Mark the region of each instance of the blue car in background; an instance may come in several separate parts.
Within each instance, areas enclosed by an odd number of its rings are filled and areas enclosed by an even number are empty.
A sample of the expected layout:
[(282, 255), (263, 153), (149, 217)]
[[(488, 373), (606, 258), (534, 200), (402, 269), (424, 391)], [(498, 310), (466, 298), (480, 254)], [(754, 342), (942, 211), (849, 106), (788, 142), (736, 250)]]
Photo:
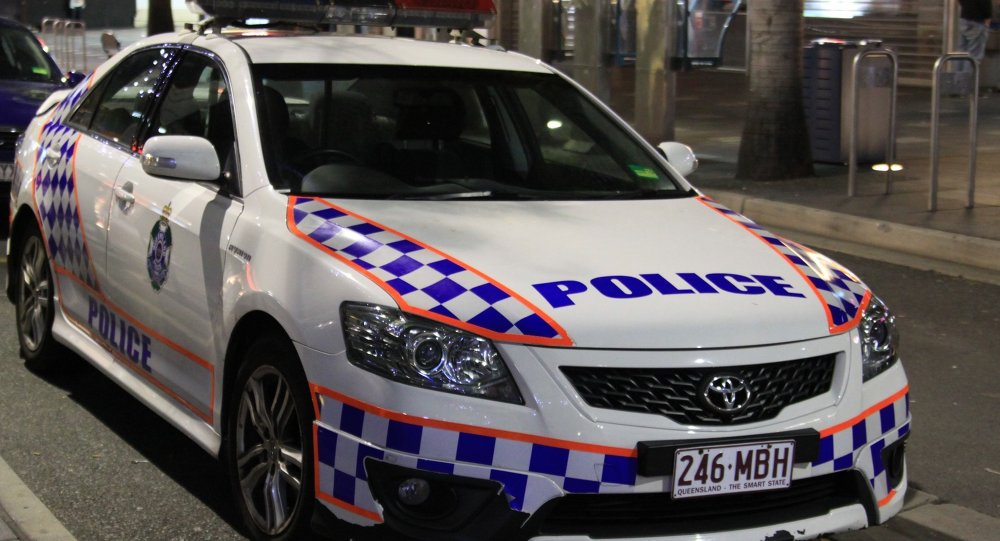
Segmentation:
[(48, 55), (32, 32), (18, 22), (0, 17), (0, 206), (0, 233), (6, 236), (8, 225), (10, 183), (14, 173), (15, 144), (18, 138), (33, 117), (40, 104), (53, 92), (79, 82), (80, 76), (65, 77), (53, 59)]

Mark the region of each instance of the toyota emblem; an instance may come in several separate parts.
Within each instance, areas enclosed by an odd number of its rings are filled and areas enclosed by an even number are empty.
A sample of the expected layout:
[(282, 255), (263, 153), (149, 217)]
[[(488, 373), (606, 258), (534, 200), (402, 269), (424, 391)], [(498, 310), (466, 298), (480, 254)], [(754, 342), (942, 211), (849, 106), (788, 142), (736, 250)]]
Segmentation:
[(752, 393), (749, 385), (741, 376), (734, 374), (721, 374), (706, 378), (701, 385), (700, 396), (702, 403), (712, 412), (726, 416), (731, 416), (745, 408), (750, 402)]

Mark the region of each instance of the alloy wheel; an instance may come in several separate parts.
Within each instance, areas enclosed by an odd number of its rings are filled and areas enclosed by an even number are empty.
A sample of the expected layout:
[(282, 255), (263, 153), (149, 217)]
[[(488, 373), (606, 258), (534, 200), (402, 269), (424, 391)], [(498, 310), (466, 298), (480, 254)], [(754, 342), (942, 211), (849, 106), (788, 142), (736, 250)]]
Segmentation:
[(244, 384), (239, 404), (236, 431), (236, 467), (243, 499), (251, 518), (259, 530), (270, 535), (278, 535), (292, 523), (297, 506), (302, 505), (304, 435), (300, 431), (300, 415), (292, 395), (292, 389), (284, 375), (273, 366), (264, 365), (257, 368)]

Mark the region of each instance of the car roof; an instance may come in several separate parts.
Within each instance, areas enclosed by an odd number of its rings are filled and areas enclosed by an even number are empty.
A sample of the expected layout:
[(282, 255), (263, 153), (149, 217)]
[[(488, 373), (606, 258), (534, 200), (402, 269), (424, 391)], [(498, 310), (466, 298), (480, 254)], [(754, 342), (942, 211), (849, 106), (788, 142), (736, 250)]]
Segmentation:
[[(520, 54), (493, 48), (434, 42), (374, 35), (340, 35), (325, 33), (296, 34), (290, 33), (263, 36), (246, 33), (223, 34), (226, 39), (241, 47), (255, 64), (279, 64), (298, 63), (448, 67), (468, 69), (484, 69), (538, 73), (551, 73), (551, 69), (540, 61)], [(149, 44), (180, 41), (192, 43), (190, 33), (154, 36), (145, 41)], [(220, 39), (219, 35), (210, 34), (193, 40), (193, 44), (212, 50)]]

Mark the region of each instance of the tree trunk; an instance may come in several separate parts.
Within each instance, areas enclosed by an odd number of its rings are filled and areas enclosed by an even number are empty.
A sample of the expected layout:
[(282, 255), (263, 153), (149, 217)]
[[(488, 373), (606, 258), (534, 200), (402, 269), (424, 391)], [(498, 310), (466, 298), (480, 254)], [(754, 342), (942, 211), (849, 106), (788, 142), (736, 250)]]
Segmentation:
[(151, 36), (157, 34), (171, 32), (175, 31), (170, 0), (149, 0), (149, 6), (147, 26), (147, 35)]
[(751, 60), (749, 70), (749, 95), (746, 120), (740, 147), (736, 176), (741, 179), (754, 180), (776, 180), (813, 176), (813, 169), (808, 131), (804, 113), (802, 93), (802, 51), (804, 27), (803, 0), (753, 0), (748, 3), (748, 18), (751, 35)]

